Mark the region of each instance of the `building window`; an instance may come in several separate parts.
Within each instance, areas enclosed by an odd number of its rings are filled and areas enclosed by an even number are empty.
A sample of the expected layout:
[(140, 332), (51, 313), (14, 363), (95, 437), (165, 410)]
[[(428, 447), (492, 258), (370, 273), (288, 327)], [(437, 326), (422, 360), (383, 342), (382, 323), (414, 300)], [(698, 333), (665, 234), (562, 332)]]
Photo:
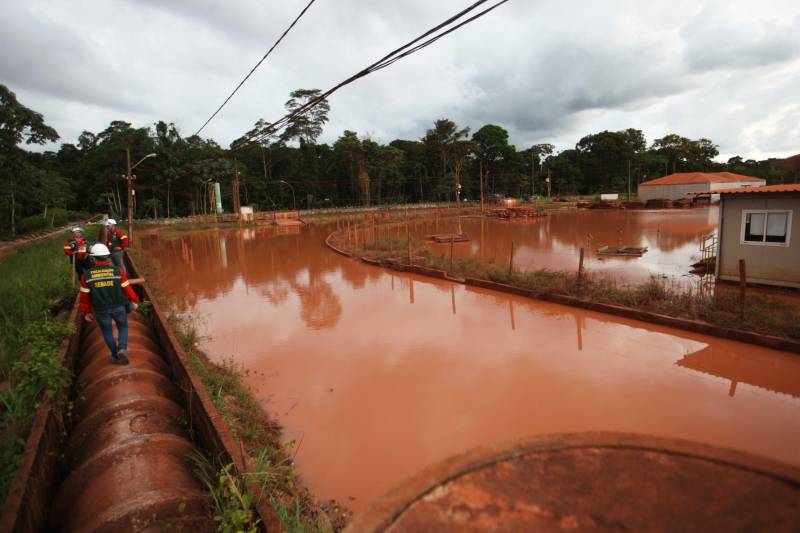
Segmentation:
[(742, 223), (741, 244), (755, 244), (785, 246), (789, 245), (791, 226), (792, 211), (762, 210), (744, 210), (742, 216)]

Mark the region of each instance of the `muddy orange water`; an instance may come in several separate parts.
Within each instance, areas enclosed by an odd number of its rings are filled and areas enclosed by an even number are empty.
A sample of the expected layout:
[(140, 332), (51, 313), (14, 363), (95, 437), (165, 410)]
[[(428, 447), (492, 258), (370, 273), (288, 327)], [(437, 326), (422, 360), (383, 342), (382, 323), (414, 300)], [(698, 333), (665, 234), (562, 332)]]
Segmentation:
[[(636, 283), (645, 281), (652, 276), (668, 279), (681, 286), (691, 285), (699, 279), (690, 273), (690, 265), (700, 260), (700, 237), (715, 232), (718, 221), (718, 207), (698, 209), (645, 211), (641, 210), (568, 210), (554, 211), (547, 217), (530, 221), (510, 221), (488, 218), (441, 219), (427, 222), (412, 223), (410, 229), (418, 235), (454, 232), (462, 232), (470, 238), (470, 242), (454, 244), (454, 257), (474, 256), (504, 266), (508, 265), (512, 244), (514, 245), (514, 267), (524, 270), (530, 269), (577, 270), (581, 248), (585, 248), (584, 266), (589, 270), (605, 273), (624, 283)], [(604, 246), (617, 247), (647, 247), (648, 251), (641, 257), (618, 257), (597, 255), (596, 250)], [(432, 248), (436, 253), (449, 255), (449, 244), (433, 244)], [(404, 236), (404, 228), (397, 228), (394, 233), (398, 231)]]
[(284, 426), (287, 439), (296, 440), (298, 468), (312, 491), (321, 499), (334, 498), (357, 510), (427, 464), (474, 446), (544, 433), (592, 430), (626, 431), (689, 439), (752, 452), (800, 465), (800, 356), (609, 316), (384, 270), (341, 257), (324, 248), (325, 228), (305, 228), (297, 234), (280, 234), (269, 228), (141, 236), (141, 246), (162, 261), (160, 270), (149, 278), (175, 297), (175, 305), (202, 318), (207, 336), (202, 347), (217, 360), (232, 358), (250, 371), (247, 378), (265, 409)]

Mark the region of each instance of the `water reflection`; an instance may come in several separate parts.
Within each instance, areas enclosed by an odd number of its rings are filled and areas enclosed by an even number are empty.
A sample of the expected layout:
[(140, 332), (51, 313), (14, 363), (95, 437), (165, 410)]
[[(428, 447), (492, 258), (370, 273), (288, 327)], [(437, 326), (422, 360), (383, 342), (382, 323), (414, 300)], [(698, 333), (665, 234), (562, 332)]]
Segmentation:
[[(208, 330), (202, 347), (215, 359), (232, 357), (250, 371), (245, 379), (265, 408), (285, 429), (287, 439), (303, 440), (295, 461), (313, 492), (321, 499), (336, 498), (357, 510), (423, 466), (475, 446), (545, 433), (594, 430), (639, 432), (700, 441), (753, 452), (797, 464), (800, 445), (800, 369), (793, 356), (771, 350), (437, 280), (388, 271), (347, 259), (324, 249), (325, 228), (306, 228), (301, 233), (283, 234), (267, 228), (181, 233), (172, 237), (144, 236), (141, 245), (162, 263), (155, 282), (173, 298), (178, 309), (203, 315)], [(530, 226), (464, 220), (464, 230), (484, 228), (484, 251), (490, 250), (500, 228), (531, 233)], [(220, 238), (225, 238), (227, 268), (223, 268)]]
[(729, 396), (735, 396), (738, 384), (743, 382), (766, 390), (800, 398), (800, 358), (791, 355), (779, 356), (774, 354), (756, 353), (743, 354), (739, 352), (723, 351), (710, 346), (701, 350), (688, 354), (675, 364), (700, 372), (730, 381)]
[[(459, 223), (471, 242), (454, 244), (454, 256), (459, 257), (473, 256), (505, 267), (508, 263), (513, 241), (515, 267), (523, 270), (536, 269), (577, 270), (581, 246), (586, 249), (585, 266), (589, 269), (607, 273), (624, 282), (638, 282), (647, 280), (651, 275), (671, 277), (680, 283), (689, 283), (694, 280), (689, 274), (690, 265), (698, 260), (701, 236), (711, 233), (716, 229), (718, 210), (716, 206), (701, 209), (649, 211), (643, 210), (619, 211), (588, 210), (553, 212), (546, 218), (523, 222), (476, 218), (414, 224), (416, 235), (423, 235), (438, 232), (456, 231)], [(642, 258), (597, 256), (593, 251), (605, 245), (647, 247), (648, 251)], [(449, 254), (449, 244), (431, 245), (436, 254)]]

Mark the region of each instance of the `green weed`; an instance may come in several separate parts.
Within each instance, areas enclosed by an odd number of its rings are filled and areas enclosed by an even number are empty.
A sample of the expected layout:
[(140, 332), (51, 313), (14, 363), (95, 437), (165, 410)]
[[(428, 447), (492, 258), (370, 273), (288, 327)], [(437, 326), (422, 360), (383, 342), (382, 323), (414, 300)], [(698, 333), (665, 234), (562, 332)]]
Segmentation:
[(70, 376), (59, 357), (61, 342), (73, 334), (73, 326), (52, 319), (52, 309), (65, 307), (71, 303), (76, 291), (72, 287), (68, 260), (61, 249), (68, 236), (65, 232), (62, 236), (47, 239), (27, 245), (0, 260), (0, 381), (5, 382), (0, 395), (0, 501), (4, 500), (10, 483), (19, 465), (37, 406), (45, 397), (64, 401), (59, 393), (70, 385)]
[(197, 454), (191, 457), (196, 475), (200, 478), (208, 490), (211, 497), (211, 504), (217, 526), (216, 531), (224, 533), (255, 533), (260, 522), (255, 512), (252, 498), (247, 491), (243, 489), (242, 483), (237, 476), (233, 474), (233, 464), (229, 463), (220, 467), (215, 467), (203, 455)]

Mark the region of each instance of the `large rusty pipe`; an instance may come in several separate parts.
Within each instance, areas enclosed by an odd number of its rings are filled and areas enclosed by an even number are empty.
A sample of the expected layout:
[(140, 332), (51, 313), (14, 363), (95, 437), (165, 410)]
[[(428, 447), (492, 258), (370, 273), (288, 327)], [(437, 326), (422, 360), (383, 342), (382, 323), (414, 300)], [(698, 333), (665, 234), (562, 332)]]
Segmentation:
[(65, 447), (64, 464), (68, 472), (56, 495), (51, 512), (51, 526), (55, 529), (72, 532), (129, 531), (160, 531), (165, 529), (212, 530), (213, 526), (207, 506), (208, 496), (191, 470), (189, 459), (194, 450), (186, 429), (188, 424), (180, 401), (181, 395), (173, 383), (151, 327), (141, 314), (129, 314), (129, 366), (113, 365), (109, 359), (109, 351), (96, 324), (85, 326), (76, 368), (74, 411), (76, 422)]

